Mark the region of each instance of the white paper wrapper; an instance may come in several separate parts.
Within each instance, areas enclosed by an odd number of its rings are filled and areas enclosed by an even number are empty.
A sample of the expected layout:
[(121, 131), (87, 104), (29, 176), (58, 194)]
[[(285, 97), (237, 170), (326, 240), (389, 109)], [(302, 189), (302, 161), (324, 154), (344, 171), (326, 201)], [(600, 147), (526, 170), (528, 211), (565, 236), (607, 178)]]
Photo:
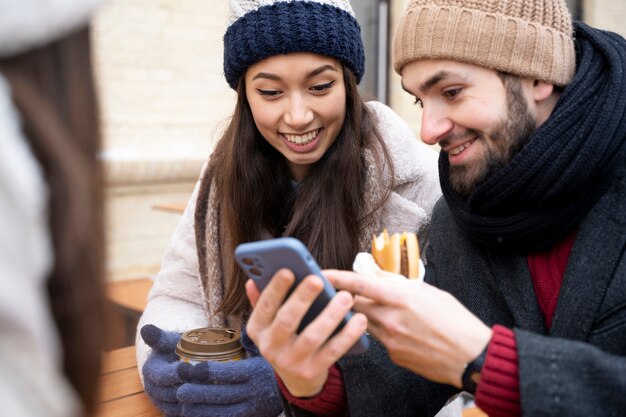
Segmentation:
[[(371, 253), (361, 252), (357, 254), (353, 263), (353, 270), (358, 273), (369, 276), (378, 277), (392, 277), (406, 279), (404, 276), (386, 271), (382, 270), (375, 261)], [(421, 260), (419, 260), (419, 277), (413, 280), (423, 282), (425, 270), (424, 266)]]

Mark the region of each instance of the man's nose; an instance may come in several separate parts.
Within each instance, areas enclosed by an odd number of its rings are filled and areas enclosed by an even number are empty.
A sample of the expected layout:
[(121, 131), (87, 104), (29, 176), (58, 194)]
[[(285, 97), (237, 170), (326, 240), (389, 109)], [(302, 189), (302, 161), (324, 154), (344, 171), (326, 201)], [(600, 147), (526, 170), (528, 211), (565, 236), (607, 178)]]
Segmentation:
[(422, 113), (422, 121), (420, 135), (423, 142), (430, 145), (435, 145), (443, 138), (449, 134), (453, 127), (453, 123), (449, 116), (443, 111), (434, 107), (424, 106)]

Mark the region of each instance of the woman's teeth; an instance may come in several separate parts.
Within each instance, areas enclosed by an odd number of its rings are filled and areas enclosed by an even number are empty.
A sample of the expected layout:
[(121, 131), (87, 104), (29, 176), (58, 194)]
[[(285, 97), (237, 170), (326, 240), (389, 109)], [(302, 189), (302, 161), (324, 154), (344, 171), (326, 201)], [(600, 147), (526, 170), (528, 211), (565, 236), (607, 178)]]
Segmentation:
[(285, 137), (289, 142), (300, 145), (305, 145), (311, 142), (318, 135), (319, 131), (319, 129), (316, 130), (303, 135), (298, 135), (284, 134)]

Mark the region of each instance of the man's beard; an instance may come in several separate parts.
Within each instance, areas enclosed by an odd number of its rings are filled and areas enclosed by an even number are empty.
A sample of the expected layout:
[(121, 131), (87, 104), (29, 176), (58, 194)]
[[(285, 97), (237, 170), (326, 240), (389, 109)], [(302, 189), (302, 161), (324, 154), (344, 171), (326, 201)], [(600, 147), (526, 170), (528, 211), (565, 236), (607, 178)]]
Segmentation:
[[(450, 183), (453, 189), (460, 194), (466, 196), (472, 193), (478, 186), (482, 184), (493, 174), (505, 166), (524, 146), (536, 128), (536, 121), (530, 113), (521, 89), (521, 84), (518, 78), (511, 77), (504, 81), (506, 90), (507, 104), (507, 112), (502, 121), (495, 126), (491, 131), (485, 134), (473, 129), (469, 129), (459, 135), (466, 137), (477, 137), (477, 141), (483, 141), (485, 148), (485, 154), (482, 160), (466, 165), (450, 165), (449, 172)], [(454, 137), (449, 137), (442, 141), (453, 143)]]

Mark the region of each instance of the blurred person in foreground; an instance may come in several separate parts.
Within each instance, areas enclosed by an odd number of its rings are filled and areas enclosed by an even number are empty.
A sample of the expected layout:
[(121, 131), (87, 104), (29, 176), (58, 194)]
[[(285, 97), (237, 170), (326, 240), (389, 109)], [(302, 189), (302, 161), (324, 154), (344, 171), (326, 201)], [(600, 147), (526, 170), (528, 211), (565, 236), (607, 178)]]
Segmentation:
[(246, 286), (255, 307), (248, 323), (248, 333), (285, 383), (290, 414), (301, 415), (342, 386), (351, 416), (432, 416), (448, 398), (462, 390), (475, 394), (475, 402), (491, 416), (623, 416), (626, 409), (626, 122), (626, 41), (619, 35), (572, 22), (564, 0), (532, 1), (411, 0), (399, 26), (394, 45), (394, 67), (402, 77), (402, 85), (422, 108), (421, 138), (428, 144), (440, 144), (439, 173), (443, 197), (434, 208), (424, 285), (404, 280), (376, 278), (344, 271), (327, 271), (328, 279), (338, 288), (356, 294), (354, 308), (368, 317), (368, 329), (387, 349), (391, 362), (376, 344), (360, 362), (339, 362), (344, 379), (336, 379), (327, 368), (354, 343), (362, 327), (357, 315), (339, 335), (325, 342), (350, 303), (331, 306), (299, 336), (288, 323), (297, 323), (320, 289), (319, 280), (311, 276), (280, 306), (294, 276), (280, 271), (260, 296), (251, 281)]
[(95, 156), (99, 147), (98, 116), (92, 73), (88, 23), (100, 0), (64, 0), (52, 1), (20, 0), (0, 0), (0, 351), (0, 408), (3, 416), (62, 417), (86, 416), (94, 411), (104, 334), (103, 316), (103, 242), (100, 168)]

